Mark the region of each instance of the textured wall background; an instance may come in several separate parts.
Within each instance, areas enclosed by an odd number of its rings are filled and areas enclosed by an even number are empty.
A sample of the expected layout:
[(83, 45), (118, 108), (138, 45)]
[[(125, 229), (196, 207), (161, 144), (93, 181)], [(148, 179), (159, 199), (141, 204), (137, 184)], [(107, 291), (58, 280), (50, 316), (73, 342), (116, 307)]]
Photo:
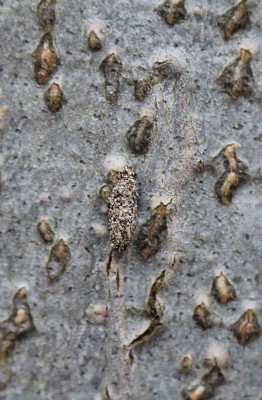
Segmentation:
[[(241, 97), (235, 103), (214, 81), (227, 64), (237, 58), (240, 46), (257, 49), (261, 35), (262, 7), (257, 1), (251, 7), (252, 29), (237, 32), (229, 41), (225, 41), (214, 19), (229, 6), (230, 1), (186, 0), (188, 18), (180, 24), (171, 27), (164, 23), (154, 11), (159, 1), (57, 1), (53, 40), (62, 62), (51, 79), (61, 82), (66, 102), (55, 116), (47, 110), (42, 96), (47, 87), (36, 84), (33, 75), (32, 55), (43, 33), (36, 17), (36, 3), (32, 1), (3, 0), (1, 4), (1, 175), (1, 320), (6, 320), (12, 309), (12, 298), (17, 288), (28, 288), (28, 299), (37, 333), (17, 343), (8, 361), (12, 374), (9, 382), (0, 395), (0, 399), (28, 399), (99, 400), (105, 398), (142, 400), (179, 398), (182, 389), (209, 370), (203, 366), (203, 358), (207, 347), (215, 341), (229, 353), (228, 367), (222, 370), (227, 382), (216, 390), (214, 400), (261, 399), (262, 350), (260, 337), (243, 348), (227, 328), (249, 307), (255, 307), (258, 319), (262, 324), (261, 251), (261, 78), (262, 60), (260, 51), (256, 51), (252, 59), (252, 67), (257, 85), (249, 100)], [(110, 247), (105, 228), (107, 222), (106, 209), (97, 194), (106, 176), (106, 160), (123, 155), (136, 173), (139, 193), (137, 224), (150, 216), (153, 205), (173, 199), (168, 220), (168, 237), (158, 253), (146, 261), (139, 257), (134, 240), (120, 257), (113, 257), (110, 275), (106, 274), (105, 266)], [(214, 193), (215, 175), (207, 171), (200, 175), (194, 172), (200, 158), (209, 163), (228, 143), (237, 143), (237, 157), (247, 164), (251, 179), (239, 189), (229, 206), (220, 205)], [(200, 292), (209, 294), (213, 278), (222, 269), (236, 288), (238, 299), (223, 307), (210, 297), (210, 310), (220, 322), (204, 332), (192, 319), (195, 295)], [(150, 285), (164, 268), (167, 276), (159, 295), (164, 308), (161, 331), (147, 342), (134, 349), (132, 364), (125, 346), (149, 323), (145, 308)], [(51, 246), (42, 242), (35, 228), (41, 218), (48, 219), (57, 239), (63, 238), (70, 248), (72, 259), (60, 279), (51, 283), (47, 280), (45, 266)], [(169, 59), (182, 74), (178, 81), (164, 80), (156, 85), (143, 103), (133, 97), (133, 79), (146, 77), (155, 62)], [(128, 149), (125, 134), (130, 125), (144, 114), (149, 114), (156, 121), (149, 152), (144, 156), (133, 156)], [(103, 59), (113, 51), (122, 63), (118, 103), (112, 105), (105, 99), (103, 81), (99, 68)], [(102, 40), (102, 50), (94, 53), (87, 49), (86, 30), (94, 28)], [(188, 352), (192, 354), (193, 362), (192, 372), (186, 376), (179, 371), (179, 358)], [(107, 306), (107, 316), (93, 314), (95, 304)], [(5, 380), (7, 367), (3, 367), (1, 380)], [(119, 274), (119, 290), (115, 281), (117, 270)]]

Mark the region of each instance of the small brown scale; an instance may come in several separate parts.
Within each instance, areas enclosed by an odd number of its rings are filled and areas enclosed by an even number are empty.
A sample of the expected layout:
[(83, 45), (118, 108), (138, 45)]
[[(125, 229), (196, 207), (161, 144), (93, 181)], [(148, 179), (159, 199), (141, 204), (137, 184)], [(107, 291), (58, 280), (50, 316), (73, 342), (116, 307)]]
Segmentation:
[(248, 8), (248, 0), (242, 0), (227, 10), (217, 19), (218, 25), (224, 32), (224, 36), (226, 40), (228, 39), (237, 31), (244, 28), (249, 29), (251, 26), (251, 22), (249, 13)]
[(63, 93), (58, 83), (53, 82), (48, 88), (45, 93), (44, 95), (44, 99), (47, 106), (50, 111), (54, 113), (58, 112), (62, 107), (63, 101)]
[(186, 17), (187, 12), (186, 11), (185, 4), (185, 0), (165, 0), (162, 4), (155, 8), (156, 13), (169, 25), (174, 25), (183, 21)]
[(226, 304), (230, 301), (234, 300), (236, 297), (236, 291), (234, 287), (228, 280), (225, 275), (221, 272), (220, 275), (219, 275), (214, 278), (212, 287), (211, 292), (214, 297), (222, 304)]

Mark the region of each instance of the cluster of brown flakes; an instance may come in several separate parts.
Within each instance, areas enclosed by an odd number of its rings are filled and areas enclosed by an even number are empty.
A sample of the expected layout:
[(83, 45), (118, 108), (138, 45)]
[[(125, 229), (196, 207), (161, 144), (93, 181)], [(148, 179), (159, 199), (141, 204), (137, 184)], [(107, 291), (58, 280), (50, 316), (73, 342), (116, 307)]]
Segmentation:
[(134, 221), (137, 211), (137, 190), (134, 172), (126, 166), (123, 170), (114, 174), (116, 181), (116, 183), (108, 199), (108, 207), (109, 229), (111, 244), (113, 250), (122, 251), (128, 244), (134, 229)]
[(237, 31), (245, 28), (249, 29), (251, 25), (250, 17), (248, 9), (248, 0), (239, 0), (241, 1), (231, 7), (227, 10), (221, 15), (217, 18), (218, 26), (224, 31), (224, 37), (226, 40), (230, 38)]
[(169, 25), (171, 26), (176, 24), (182, 22), (186, 17), (187, 12), (185, 6), (185, 0), (165, 0), (162, 4), (155, 8), (156, 13)]
[(106, 56), (102, 62), (100, 66), (100, 70), (104, 78), (105, 97), (111, 104), (115, 104), (117, 102), (120, 89), (120, 75), (122, 67), (122, 63), (119, 61), (114, 53), (113, 53)]
[(0, 390), (4, 389), (10, 377), (11, 371), (8, 367), (8, 357), (14, 349), (17, 342), (22, 340), (26, 336), (34, 332), (35, 330), (30, 308), (27, 298), (27, 290), (24, 288), (19, 288), (16, 292), (13, 298), (13, 308), (11, 314), (8, 319), (0, 323), (0, 366), (6, 368), (6, 380), (2, 380), (3, 376), (2, 372), (1, 374)]
[(182, 391), (182, 395), (185, 400), (202, 400), (211, 398), (215, 393), (217, 387), (221, 385), (225, 382), (225, 378), (220, 369), (216, 364), (210, 370), (210, 371), (204, 374), (198, 383), (194, 384), (191, 388), (187, 388)]
[[(63, 239), (59, 239), (55, 243), (50, 250), (48, 259), (45, 267), (46, 269), (47, 277), (49, 281), (53, 281), (58, 279), (62, 274), (65, 270), (71, 258), (71, 252), (69, 247)], [(37, 225), (37, 231), (43, 242), (47, 244), (51, 244), (54, 241), (55, 235), (48, 221), (42, 218)]]
[[(53, 39), (51, 31), (53, 28), (55, 20), (55, 8), (56, 0), (41, 0), (37, 7), (37, 11), (38, 21), (44, 32), (37, 47), (33, 53), (34, 65), (34, 78), (39, 85), (43, 85), (47, 83), (52, 75), (56, 70), (60, 62), (53, 44)], [(53, 82), (45, 92), (44, 97), (46, 105), (51, 112), (55, 113), (61, 109), (64, 101), (62, 89), (61, 89), (59, 84)]]

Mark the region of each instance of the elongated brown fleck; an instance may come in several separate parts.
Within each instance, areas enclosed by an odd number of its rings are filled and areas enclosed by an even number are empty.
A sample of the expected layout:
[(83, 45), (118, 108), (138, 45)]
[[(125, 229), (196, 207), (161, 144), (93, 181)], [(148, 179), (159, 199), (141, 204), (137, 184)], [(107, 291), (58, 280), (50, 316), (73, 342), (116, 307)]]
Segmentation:
[(247, 167), (236, 157), (236, 148), (235, 144), (229, 144), (221, 151), (224, 161), (225, 171), (217, 180), (215, 184), (215, 191), (218, 198), (221, 203), (225, 205), (229, 205), (232, 201), (232, 199), (238, 187), (248, 180)]
[(148, 326), (143, 332), (130, 342), (129, 346), (137, 346), (142, 344), (152, 338), (156, 333), (162, 325), (162, 323), (158, 320), (160, 319), (153, 319), (149, 324)]
[(45, 32), (49, 32), (53, 27), (55, 20), (55, 8), (56, 0), (42, 0), (38, 3), (37, 8), (37, 14), (39, 23)]
[(122, 66), (121, 62), (118, 61), (114, 53), (112, 53), (105, 57), (100, 66), (100, 70), (103, 75), (104, 78), (105, 96), (108, 101), (113, 104), (117, 102), (120, 89), (120, 75)]
[(164, 269), (160, 274), (155, 280), (152, 286), (151, 287), (148, 299), (147, 305), (147, 309), (148, 315), (152, 318), (160, 318), (162, 315), (162, 309), (160, 304), (158, 300), (157, 299), (157, 295), (163, 284), (163, 283), (165, 276), (166, 271)]
[(58, 58), (54, 49), (52, 37), (50, 33), (45, 33), (42, 37), (38, 46), (33, 54), (34, 60), (34, 76), (37, 83), (41, 84), (45, 84), (49, 79), (53, 73), (56, 69), (58, 64)]

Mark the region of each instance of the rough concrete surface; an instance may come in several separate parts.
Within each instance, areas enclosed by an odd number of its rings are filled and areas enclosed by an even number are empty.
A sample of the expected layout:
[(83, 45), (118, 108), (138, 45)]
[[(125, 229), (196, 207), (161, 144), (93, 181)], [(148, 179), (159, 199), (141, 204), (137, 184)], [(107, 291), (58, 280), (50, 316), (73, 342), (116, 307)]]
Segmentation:
[[(261, 226), (262, 215), (261, 156), (261, 79), (262, 59), (260, 50), (262, 10), (260, 2), (254, 0), (250, 7), (251, 29), (238, 31), (226, 42), (215, 20), (230, 5), (230, 1), (186, 0), (187, 18), (177, 25), (168, 26), (153, 9), (162, 1), (91, 0), (83, 1), (56, 0), (56, 18), (52, 32), (54, 46), (60, 58), (59, 67), (44, 86), (34, 80), (32, 55), (44, 33), (38, 22), (35, 1), (2, 0), (0, 4), (1, 40), (1, 238), (0, 299), (1, 321), (6, 320), (12, 311), (12, 298), (18, 288), (25, 287), (36, 331), (17, 342), (8, 359), (8, 365), (1, 366), (1, 382), (10, 379), (0, 393), (0, 399), (123, 400), (179, 399), (182, 391), (209, 370), (203, 363), (207, 349), (215, 343), (228, 353), (228, 366), (221, 368), (225, 381), (211, 397), (216, 400), (261, 400), (262, 349), (260, 336), (243, 347), (228, 328), (247, 309), (255, 309), (258, 321), (262, 325)], [(106, 205), (97, 196), (106, 178), (108, 163), (125, 156), (127, 165), (135, 171), (138, 188), (138, 211), (135, 234), (124, 253), (113, 255), (109, 276), (105, 270), (110, 247), (107, 225)], [(252, 96), (233, 101), (215, 81), (219, 73), (237, 57), (242, 46), (249, 48), (253, 54), (251, 63), (256, 83)], [(235, 191), (231, 205), (220, 204), (213, 188), (224, 167), (216, 156), (229, 143), (235, 143), (237, 156), (248, 168), (249, 180)], [(135, 240), (139, 223), (148, 218), (162, 199), (165, 204), (171, 200), (167, 219), (168, 234), (159, 251), (146, 261), (138, 254)], [(41, 219), (47, 219), (55, 235), (55, 242), (63, 237), (72, 257), (58, 280), (48, 281), (45, 267), (53, 244), (43, 243), (35, 228)], [(161, 329), (147, 341), (130, 350), (127, 346), (149, 323), (146, 305), (150, 287), (164, 268), (167, 275), (157, 296), (162, 306)], [(148, 153), (144, 155), (133, 155), (128, 148), (125, 134), (130, 126), (147, 113), (155, 122)], [(142, 103), (133, 96), (133, 80), (146, 78), (156, 62), (169, 60), (180, 75), (178, 79), (160, 78)], [(99, 66), (107, 55), (114, 52), (121, 65), (119, 98), (113, 105), (105, 98), (104, 77)], [(225, 305), (219, 304), (210, 294), (213, 277), (222, 270), (236, 289), (237, 299)], [(209, 309), (215, 321), (213, 328), (202, 330), (192, 318), (198, 293), (209, 295)], [(44, 103), (44, 93), (52, 80), (61, 83), (65, 99), (61, 110), (52, 115)], [(94, 29), (102, 40), (102, 50), (88, 50), (86, 32)], [(192, 357), (192, 371), (186, 375), (180, 371), (180, 357), (189, 353)], [(196, 172), (200, 159), (217, 169), (207, 168), (201, 173)]]

